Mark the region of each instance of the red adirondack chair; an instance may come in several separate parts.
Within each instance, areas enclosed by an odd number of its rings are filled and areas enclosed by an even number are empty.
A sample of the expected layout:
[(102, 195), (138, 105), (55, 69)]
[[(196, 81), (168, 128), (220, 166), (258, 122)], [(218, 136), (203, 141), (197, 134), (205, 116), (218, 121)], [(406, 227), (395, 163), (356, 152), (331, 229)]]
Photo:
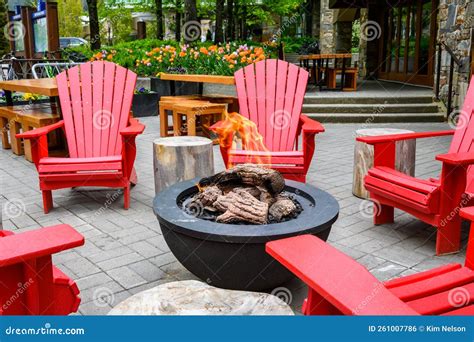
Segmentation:
[[(365, 186), (370, 193), (370, 197), (374, 202), (374, 221), (376, 225), (394, 222), (394, 207), (398, 208), (437, 228), (436, 251), (437, 255), (456, 252), (460, 249), (461, 221), (459, 214), (459, 208), (469, 203), (464, 194), (470, 195), (474, 193), (474, 169), (469, 167), (474, 163), (474, 151), (471, 147), (474, 136), (474, 122), (472, 118), (474, 107), (474, 77), (470, 84), (456, 130), (404, 134), (370, 137), (360, 137), (356, 139), (374, 146), (374, 166), (369, 172), (365, 179)], [(399, 172), (394, 169), (395, 159), (395, 142), (404, 140), (454, 135), (448, 154), (439, 155), (435, 158), (443, 163), (440, 179), (418, 179)]]
[(18, 234), (6, 231), (0, 231), (0, 315), (67, 315), (77, 311), (80, 303), (79, 290), (76, 284), (66, 275), (52, 264), (52, 254), (83, 245), (84, 237), (68, 225), (63, 224)]
[[(269, 59), (261, 61), (238, 70), (235, 74), (235, 78), (240, 110), (240, 114), (255, 123), (266, 147), (270, 151), (235, 150), (220, 148), (226, 166), (244, 163), (260, 163), (263, 159), (271, 167), (280, 171), (285, 178), (304, 182), (314, 153), (315, 145), (315, 134), (324, 132), (324, 127), (318, 122), (310, 119), (306, 116), (301, 114), (302, 106), (308, 80), (308, 72), (290, 63), (280, 60)], [(222, 120), (210, 128), (217, 132), (223, 123)], [(302, 134), (302, 150), (298, 150), (298, 138)]]
[[(474, 315), (474, 227), (471, 223), (471, 232), (464, 267), (460, 264), (450, 264), (426, 271), (381, 283), (364, 267), (351, 258), (313, 235), (304, 235), (270, 242), (266, 244), (266, 251), (308, 285), (308, 295), (303, 304), (302, 310), (305, 315)], [(474, 221), (474, 207), (462, 211), (462, 216)]]
[[(96, 61), (91, 63), (85, 63), (63, 72), (56, 77), (63, 119), (55, 124), (18, 134), (17, 137), (32, 140), (32, 152), (33, 160), (39, 173), (40, 187), (43, 197), (44, 212), (48, 213), (53, 206), (52, 197), (52, 190), (64, 188), (86, 186), (99, 186), (124, 188), (124, 208), (128, 209), (130, 201), (130, 185), (136, 153), (135, 139), (137, 135), (142, 133), (145, 127), (137, 120), (130, 117), (130, 110), (137, 76), (133, 72), (109, 62)], [(47, 135), (51, 131), (61, 128), (65, 131), (70, 158), (48, 158)]]

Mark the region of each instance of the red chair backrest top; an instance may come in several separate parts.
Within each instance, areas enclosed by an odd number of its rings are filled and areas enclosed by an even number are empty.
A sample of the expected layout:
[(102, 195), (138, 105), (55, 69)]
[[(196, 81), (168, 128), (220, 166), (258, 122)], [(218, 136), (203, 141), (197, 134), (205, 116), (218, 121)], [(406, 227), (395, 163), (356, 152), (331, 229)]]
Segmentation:
[(305, 70), (285, 61), (273, 59), (268, 59), (250, 65), (237, 71), (235, 75), (236, 86), (240, 109), (240, 114), (257, 124), (259, 132), (263, 137), (265, 146), (271, 151), (293, 151), (295, 147), (295, 141), (309, 74)]
[(120, 155), (122, 147), (119, 131), (127, 126), (137, 77), (136, 73), (110, 62), (96, 61), (82, 64), (62, 72), (56, 77), (69, 152), (70, 156), (74, 158), (99, 157)]
[[(474, 76), (471, 80), (464, 102), (463, 107), (459, 114), (456, 129), (449, 151), (449, 153), (469, 152), (474, 152), (474, 145), (473, 147), (474, 136)], [(474, 168), (470, 167), (468, 172), (467, 187), (467, 192), (473, 194), (474, 194)]]

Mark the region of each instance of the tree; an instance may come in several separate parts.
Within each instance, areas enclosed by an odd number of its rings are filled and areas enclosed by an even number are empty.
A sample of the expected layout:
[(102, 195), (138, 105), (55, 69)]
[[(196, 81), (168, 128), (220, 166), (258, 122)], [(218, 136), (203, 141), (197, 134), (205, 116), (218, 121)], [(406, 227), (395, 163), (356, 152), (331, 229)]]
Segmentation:
[(223, 32), (223, 25), (224, 9), (224, 5), (225, 1), (223, 0), (216, 0), (216, 16), (215, 41), (216, 43), (220, 43), (224, 41)]
[(189, 43), (197, 39), (200, 39), (202, 33), (199, 24), (196, 28), (196, 23), (198, 19), (197, 14), (196, 0), (184, 0), (184, 17), (186, 28), (192, 26), (194, 31), (192, 33), (192, 38), (189, 34), (185, 34), (184, 37), (186, 43)]
[(227, 20), (226, 33), (226, 37), (228, 41), (233, 40), (235, 39), (234, 32), (234, 0), (227, 0)]
[(155, 4), (156, 24), (156, 38), (162, 40), (164, 36), (163, 27), (164, 22), (163, 17), (163, 4), (162, 0), (155, 0)]
[[(8, 13), (6, 5), (4, 0), (0, 0), (0, 27), (4, 28), (7, 27), (7, 17)], [(6, 35), (2, 33), (1, 35), (0, 33), (0, 56), (2, 56), (11, 50)]]
[(90, 37), (90, 41), (91, 49), (94, 50), (100, 49), (101, 45), (100, 34), (98, 11), (97, 0), (87, 0), (87, 5), (89, 17)]
[(175, 39), (176, 41), (180, 41), (181, 39), (181, 19), (182, 1), (180, 0), (176, 0), (175, 7), (176, 14), (175, 17)]
[(83, 37), (83, 32), (81, 23), (80, 18), (83, 14), (83, 9), (82, 5), (81, 0), (60, 0), (58, 3), (59, 31), (61, 37)]

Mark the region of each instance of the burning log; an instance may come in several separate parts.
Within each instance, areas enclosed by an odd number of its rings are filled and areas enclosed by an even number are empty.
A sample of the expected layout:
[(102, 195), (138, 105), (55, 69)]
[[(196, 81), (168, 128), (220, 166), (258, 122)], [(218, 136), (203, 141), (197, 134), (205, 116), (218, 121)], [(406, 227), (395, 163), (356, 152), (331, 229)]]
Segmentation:
[(221, 223), (240, 223), (263, 224), (271, 222), (278, 222), (297, 216), (301, 210), (300, 205), (288, 196), (282, 193), (285, 185), (284, 179), (278, 171), (251, 164), (242, 164), (233, 168), (201, 180), (198, 185), (200, 192), (184, 203), (184, 209), (190, 212), (198, 213), (198, 217), (214, 220)]
[(201, 179), (198, 186), (202, 188), (212, 185), (223, 186), (227, 183), (239, 183), (245, 185), (256, 186), (262, 186), (264, 187), (273, 194), (277, 194), (283, 191), (285, 184), (283, 176), (277, 171), (272, 169), (264, 168), (254, 164), (240, 164), (228, 170), (219, 173), (213, 176)]

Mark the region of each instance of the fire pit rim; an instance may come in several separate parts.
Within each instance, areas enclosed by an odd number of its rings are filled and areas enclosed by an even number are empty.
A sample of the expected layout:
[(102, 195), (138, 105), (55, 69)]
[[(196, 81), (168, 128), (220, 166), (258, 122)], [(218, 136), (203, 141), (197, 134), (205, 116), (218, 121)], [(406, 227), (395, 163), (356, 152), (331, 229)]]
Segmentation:
[[(339, 210), (339, 205), (336, 199), (328, 193), (309, 184), (289, 180), (285, 181), (285, 190), (295, 195), (297, 199), (303, 197), (307, 200), (300, 202), (304, 210), (296, 218), (283, 222), (260, 225), (250, 225), (219, 223), (198, 218), (185, 213), (178, 205), (178, 199), (186, 192), (190, 194), (196, 192), (199, 178), (174, 184), (156, 195), (153, 204), (154, 212), (158, 218), (160, 225), (165, 223), (170, 230), (196, 238), (214, 241), (232, 243), (260, 243), (286, 237), (304, 234), (314, 234), (329, 229), (338, 218)], [(311, 202), (316, 205), (311, 206)]]

